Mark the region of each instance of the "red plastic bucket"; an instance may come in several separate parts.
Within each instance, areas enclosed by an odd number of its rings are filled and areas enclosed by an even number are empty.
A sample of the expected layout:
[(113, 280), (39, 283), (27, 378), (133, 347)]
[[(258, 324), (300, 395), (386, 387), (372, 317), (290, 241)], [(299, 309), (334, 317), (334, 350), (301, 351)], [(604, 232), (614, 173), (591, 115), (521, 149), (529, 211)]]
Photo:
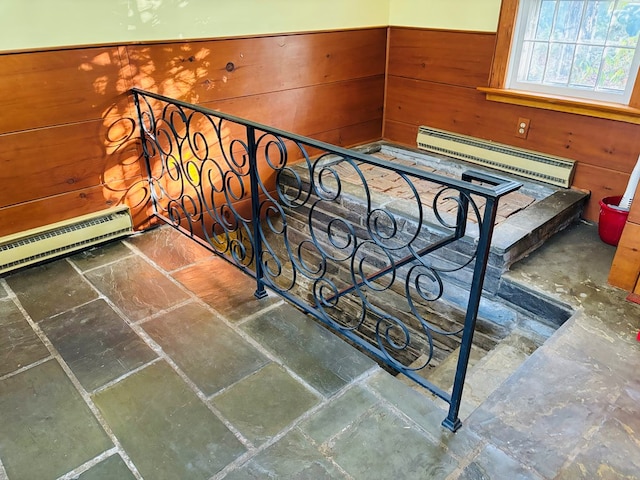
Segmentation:
[(604, 198), (599, 202), (600, 206), (600, 211), (598, 229), (599, 235), (602, 241), (610, 245), (617, 246), (623, 231), (629, 212), (616, 209), (610, 206), (617, 206), (623, 196), (612, 196)]

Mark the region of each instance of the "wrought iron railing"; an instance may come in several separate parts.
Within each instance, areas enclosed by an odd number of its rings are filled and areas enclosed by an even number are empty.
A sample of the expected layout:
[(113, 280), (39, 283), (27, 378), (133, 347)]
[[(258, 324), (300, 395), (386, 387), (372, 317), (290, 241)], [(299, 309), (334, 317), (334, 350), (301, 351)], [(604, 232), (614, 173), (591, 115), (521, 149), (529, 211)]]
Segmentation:
[[(145, 91), (134, 89), (155, 214), (257, 279), (256, 297), (264, 297), (267, 287), (332, 328), (377, 359), (420, 384), (449, 403), (449, 411), (443, 425), (454, 431), (460, 426), (459, 408), (481, 296), (499, 198), (519, 188), (521, 184), (478, 172), (466, 172), (460, 180), (398, 164)], [(468, 268), (472, 273), (463, 325), (435, 325), (431, 306), (443, 296), (446, 271)], [(419, 372), (430, 368), (439, 344), (451, 349), (459, 344), (460, 351), (452, 391), (447, 392), (427, 381)], [(475, 231), (475, 251), (453, 267), (439, 264), (433, 253), (464, 238), (470, 227)], [(370, 187), (371, 178), (383, 174), (402, 193), (400, 198), (391, 198)]]

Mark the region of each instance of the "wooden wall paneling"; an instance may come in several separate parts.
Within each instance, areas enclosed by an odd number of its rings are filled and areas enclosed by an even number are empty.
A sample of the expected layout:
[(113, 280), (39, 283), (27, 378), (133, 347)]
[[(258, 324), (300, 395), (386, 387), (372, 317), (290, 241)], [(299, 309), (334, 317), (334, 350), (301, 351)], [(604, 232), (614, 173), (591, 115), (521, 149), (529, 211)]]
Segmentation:
[(151, 214), (151, 206), (148, 200), (149, 196), (147, 181), (141, 177), (128, 179), (125, 183), (110, 186), (98, 185), (83, 189), (0, 208), (0, 237), (8, 235), (106, 209), (116, 205), (126, 204), (130, 207), (134, 223), (134, 229), (148, 228)]
[(336, 129), (345, 126), (365, 123), (379, 118), (381, 135), (384, 76), (371, 77), (264, 94), (247, 97), (242, 97), (203, 104), (203, 106), (291, 132), (307, 136)]
[(240, 97), (371, 76), (383, 75), (385, 70), (386, 27), (362, 30), (318, 33), (283, 36), (135, 46), (127, 47), (134, 83), (138, 87), (194, 103), (205, 103), (217, 100)]
[(284, 125), (289, 129), (348, 146), (381, 137), (386, 45), (386, 28), (243, 39), (133, 46), (82, 48), (53, 51), (0, 55), (0, 100), (6, 108), (0, 125), (0, 159), (3, 168), (0, 181), (8, 186), (0, 195), (0, 230), (6, 234), (61, 220), (124, 202), (132, 206), (136, 226), (146, 226), (149, 220), (148, 187), (137, 136), (137, 116), (129, 91), (133, 83), (192, 101), (228, 101), (224, 106), (246, 117)]
[(334, 145), (340, 146), (346, 148), (375, 141), (379, 141), (381, 137), (381, 130), (382, 118), (380, 117), (362, 123), (351, 125), (342, 126), (338, 128), (322, 132), (314, 133), (312, 138)]
[[(381, 78), (375, 79), (363, 79), (324, 86), (317, 86), (283, 92), (279, 92), (212, 103), (203, 106), (222, 111), (278, 128), (343, 146), (348, 146), (380, 139), (382, 122), (381, 101)], [(235, 139), (246, 143), (246, 126), (225, 120), (221, 122), (214, 117), (210, 119), (200, 113), (190, 116), (190, 128), (192, 132), (199, 131), (207, 140), (207, 145), (199, 143), (199, 151), (190, 151), (186, 143), (180, 155), (183, 161), (206, 155), (211, 158), (221, 158), (220, 141), (228, 154), (228, 143)], [(167, 135), (155, 133), (165, 151), (178, 156), (174, 143), (170, 145), (167, 139), (176, 135), (182, 139), (186, 133), (186, 126), (180, 122), (174, 123), (171, 130), (162, 120), (157, 122), (156, 128), (168, 131)], [(159, 175), (159, 162), (153, 162), (153, 175)], [(241, 144), (236, 144), (235, 155), (243, 155)], [(261, 137), (261, 132), (256, 132), (257, 139)]]
[(114, 98), (127, 90), (127, 86), (119, 50), (116, 46), (108, 48), (92, 48), (0, 55), (0, 103), (3, 107), (3, 114), (0, 118), (0, 133), (13, 132), (56, 125), (100, 119), (113, 102)]
[[(523, 142), (527, 148), (572, 159), (585, 164), (618, 171), (630, 174), (640, 149), (640, 125), (559, 112), (529, 108), (525, 110), (513, 105), (515, 114), (531, 119), (528, 139)], [(496, 102), (486, 102), (491, 105)]]
[(631, 222), (627, 222), (618, 246), (612, 265), (608, 280), (610, 284), (628, 291), (633, 291), (640, 275), (640, 225)]
[(101, 133), (102, 120), (26, 131), (18, 133), (0, 135), (0, 184), (4, 186), (0, 191), (0, 207), (29, 201), (94, 186), (118, 178), (127, 178), (141, 174), (138, 166), (129, 162), (122, 163), (120, 159), (110, 158), (106, 151), (108, 147)]
[[(385, 119), (416, 125), (426, 125), (575, 160), (579, 162), (630, 174), (640, 149), (640, 126), (626, 123), (532, 108), (486, 101), (482, 93), (472, 89), (390, 76), (388, 84), (389, 89)], [(514, 136), (519, 117), (530, 118), (529, 136), (525, 139)]]
[(69, 219), (77, 216), (91, 213), (108, 208), (116, 204), (111, 199), (105, 198), (102, 186), (95, 186), (84, 189), (11, 206), (0, 208), (0, 237), (21, 231)]
[[(459, 81), (460, 75), (456, 65), (448, 64), (446, 59), (432, 60), (443, 70), (430, 76), (424, 59), (439, 58), (439, 53), (418, 53), (446, 48), (452, 58), (464, 58), (468, 50), (475, 47), (476, 54), (485, 59), (493, 55), (489, 42), (479, 43), (475, 33), (431, 31), (391, 27), (390, 32), (390, 43), (396, 54), (404, 58), (391, 57), (385, 101), (384, 135), (386, 140), (415, 147), (415, 135), (419, 126), (424, 125), (550, 154), (574, 160), (578, 163), (574, 186), (592, 191), (593, 195), (585, 211), (585, 218), (598, 221), (598, 200), (604, 196), (622, 194), (640, 150), (640, 126), (622, 122), (579, 115), (487, 101), (484, 95), (476, 90), (472, 84)], [(488, 73), (486, 61), (464, 63), (471, 71), (463, 78), (474, 79), (480, 85)], [(516, 137), (516, 125), (520, 117), (531, 119), (527, 140)]]
[(135, 177), (119, 182), (115, 182), (110, 185), (98, 185), (57, 195), (41, 198), (33, 201), (21, 203), (0, 208), (0, 237), (65, 220), (81, 215), (92, 213), (117, 205), (126, 204), (130, 207), (134, 223), (134, 228), (139, 229), (148, 228), (151, 214), (151, 205), (148, 201), (149, 193), (146, 177)]
[(419, 126), (402, 122), (386, 119), (384, 123), (384, 140), (386, 140), (413, 148), (417, 148), (416, 141)]
[(628, 179), (628, 175), (621, 172), (603, 167), (599, 167), (578, 162), (575, 171), (573, 181), (573, 186), (584, 190), (588, 190), (592, 193), (590, 199), (585, 206), (583, 213), (583, 217), (594, 221), (598, 221), (600, 208), (599, 201), (603, 198), (623, 194)]
[(631, 207), (628, 219), (629, 222), (637, 224), (640, 224), (640, 183), (639, 183), (634, 194), (634, 200)]
[(389, 61), (388, 74), (390, 75), (453, 85), (465, 86), (474, 88), (488, 83), (488, 73), (491, 65), (496, 34), (488, 33), (421, 30), (395, 27), (389, 30)]
[[(480, 138), (497, 140), (509, 137), (519, 141), (512, 132), (515, 128), (518, 117), (515, 111), (510, 110), (512, 106), (502, 104), (493, 108), (487, 105), (484, 95), (474, 89), (412, 79), (390, 76), (388, 82), (388, 92), (385, 119), (419, 126), (425, 125)], [(513, 129), (511, 122), (507, 119), (513, 119)]]
[(640, 184), (635, 191), (633, 203), (623, 233), (619, 242), (609, 276), (609, 283), (627, 290), (632, 290), (635, 294), (640, 294)]

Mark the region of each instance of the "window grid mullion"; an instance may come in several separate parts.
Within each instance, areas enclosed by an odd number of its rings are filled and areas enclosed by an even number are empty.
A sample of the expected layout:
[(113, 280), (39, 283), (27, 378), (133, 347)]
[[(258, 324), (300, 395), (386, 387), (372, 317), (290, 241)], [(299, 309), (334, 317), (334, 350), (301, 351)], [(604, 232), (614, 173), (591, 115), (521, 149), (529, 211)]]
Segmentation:
[(578, 27), (576, 39), (574, 43), (574, 49), (568, 77), (567, 86), (574, 85), (573, 81), (573, 70), (575, 63), (579, 44), (581, 45), (580, 41), (582, 29), (584, 25), (586, 13), (588, 2), (585, 0), (583, 0), (582, 5), (582, 10), (580, 18), (580, 22)]
[(618, 5), (619, 0), (615, 0), (613, 7), (612, 13), (609, 19), (607, 31), (603, 47), (603, 53), (600, 62), (596, 83), (595, 87), (595, 91), (598, 91), (600, 87), (600, 81), (602, 77), (603, 72), (603, 68), (605, 61), (605, 53), (610, 34), (612, 27), (614, 16), (613, 12), (615, 12)]
[(560, 1), (556, 1), (554, 9), (554, 15), (550, 31), (549, 32), (549, 36), (547, 40), (547, 49), (542, 78), (542, 83), (546, 82), (547, 67), (549, 62), (549, 58), (551, 49), (551, 43), (554, 30), (556, 25)]
[[(531, 46), (530, 53), (528, 57), (527, 68), (527, 72), (531, 71), (531, 65), (534, 59), (534, 50), (536, 46), (537, 42), (537, 35), (539, 26), (539, 22), (536, 22), (536, 27), (534, 31), (533, 37), (529, 41), (531, 42)], [(539, 19), (542, 4), (542, 0), (537, 0), (536, 3), (535, 14), (535, 18)], [(524, 45), (524, 40), (520, 47), (522, 53)], [(523, 35), (523, 40), (527, 36)], [(526, 34), (526, 25), (524, 30)], [(528, 78), (528, 72), (526, 77)], [(534, 9), (530, 9), (531, 11)], [(545, 65), (546, 67), (546, 60)]]
[[(625, 1), (613, 0), (607, 9), (608, 4), (597, 5), (589, 0), (582, 0), (578, 6), (574, 3), (570, 10), (577, 8), (577, 15), (568, 14), (567, 20), (574, 19), (578, 29), (573, 41), (568, 41), (563, 38), (555, 39), (557, 29), (566, 27), (560, 23), (561, 1), (548, 3), (543, 0), (520, 0), (522, 9), (518, 13), (518, 20), (512, 60), (509, 65), (507, 80), (508, 88), (544, 93), (574, 96), (625, 104), (628, 100), (637, 76), (637, 66), (640, 61), (640, 44), (629, 47), (630, 32), (624, 33), (626, 23), (619, 27), (614, 18), (614, 12), (619, 14), (627, 9)], [(609, 89), (601, 86), (610, 82), (609, 76), (615, 71), (609, 72), (607, 58), (604, 54), (608, 47), (617, 57), (621, 50), (628, 50), (635, 54), (632, 65), (628, 66), (615, 60), (614, 68), (625, 68), (630, 67), (625, 91), (619, 90), (620, 81), (616, 80)], [(578, 64), (579, 49), (585, 50), (582, 54), (588, 63), (592, 58), (598, 62), (593, 67), (596, 72), (589, 74), (589, 64)], [(590, 28), (587, 22), (588, 18), (593, 18), (593, 31), (587, 40), (581, 37), (583, 30)], [(550, 73), (553, 65), (557, 71), (555, 77), (564, 72), (558, 79), (566, 75), (565, 79), (559, 82), (551, 81)], [(595, 79), (595, 83), (574, 82), (577, 78), (586, 79), (585, 75)], [(604, 41), (600, 40), (602, 27), (606, 28), (606, 37)], [(590, 6), (594, 6), (593, 17), (587, 17)], [(556, 50), (560, 50), (560, 54), (554, 56), (551, 46)], [(609, 46), (610, 39), (621, 37)], [(603, 51), (598, 59), (596, 49)], [(548, 29), (547, 35), (539, 35)], [(542, 56), (541, 48), (547, 48)], [(639, 15), (632, 10), (630, 14)], [(534, 72), (534, 77), (528, 77)], [(527, 42), (530, 46), (525, 49)]]

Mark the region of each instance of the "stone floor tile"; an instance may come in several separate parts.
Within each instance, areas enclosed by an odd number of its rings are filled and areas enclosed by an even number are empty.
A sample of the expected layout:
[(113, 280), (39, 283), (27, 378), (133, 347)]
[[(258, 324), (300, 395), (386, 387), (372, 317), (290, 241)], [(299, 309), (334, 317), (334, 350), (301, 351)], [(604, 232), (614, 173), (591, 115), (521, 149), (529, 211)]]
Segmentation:
[(261, 368), (268, 363), (268, 359), (203, 306), (195, 303), (190, 303), (143, 324), (145, 330), (180, 367), (193, 382), (207, 395), (211, 395)]
[(94, 396), (97, 406), (143, 477), (151, 479), (187, 479), (192, 480), (209, 478), (243, 453), (245, 448), (217, 417), (211, 412), (166, 363), (160, 362), (149, 366)]
[(120, 456), (116, 454), (104, 460), (83, 473), (77, 477), (77, 480), (135, 480), (135, 476), (131, 472)]
[(5, 288), (3, 284), (1, 282), (0, 285), (0, 299), (3, 299), (7, 297), (8, 295), (8, 293)]
[(164, 226), (146, 232), (142, 235), (136, 235), (126, 240), (139, 249), (140, 251), (163, 269), (167, 271), (172, 271), (191, 264), (208, 257), (213, 256), (213, 253), (170, 226)]
[(563, 480), (570, 480), (576, 478), (589, 478), (634, 479), (640, 477), (640, 380), (635, 377), (623, 389), (620, 396), (609, 409), (606, 419), (583, 445), (575, 459), (563, 467), (556, 479)]
[(378, 402), (377, 398), (367, 391), (360, 387), (354, 387), (338, 398), (332, 401), (306, 420), (300, 424), (299, 428), (317, 443), (323, 443), (356, 421), (368, 410), (374, 406)]
[(242, 467), (225, 476), (225, 480), (261, 480), (269, 478), (274, 479), (301, 479), (315, 480), (344, 479), (348, 478), (333, 464), (318, 451), (299, 431), (293, 430), (277, 442), (259, 454)]
[(55, 360), (51, 360), (0, 382), (0, 457), (10, 480), (53, 479), (76, 468), (113, 446), (111, 442), (64, 372)]
[(251, 441), (257, 444), (263, 443), (271, 438), (308, 410), (318, 403), (318, 399), (301, 384), (294, 379), (281, 367), (271, 363), (255, 374), (241, 381), (211, 400), (214, 406), (244, 435)]
[(372, 480), (404, 479), (431, 480), (443, 479), (455, 469), (457, 462), (447, 454), (444, 447), (432, 444), (423, 433), (387, 409), (378, 407), (366, 415), (358, 422), (328, 443), (321, 446), (320, 450), (331, 458), (354, 478)]
[[(584, 367), (604, 375), (612, 375), (618, 377), (621, 382), (636, 375), (638, 364), (638, 343), (635, 337), (640, 326), (640, 322), (635, 321), (635, 325), (614, 326), (613, 323), (625, 318), (629, 320), (634, 319), (633, 315), (621, 315), (620, 319), (609, 319), (605, 321), (585, 315), (583, 311), (579, 311), (571, 321), (564, 325), (561, 334), (553, 337), (545, 344), (546, 351), (575, 362), (581, 363)], [(616, 310), (621, 311), (627, 307), (622, 302)], [(615, 348), (611, 348), (612, 342), (616, 344)], [(640, 310), (638, 314), (640, 319)]]
[(578, 454), (576, 458), (562, 468), (555, 479), (560, 480), (587, 479), (638, 479), (640, 474), (640, 437), (638, 431), (629, 430), (628, 425), (618, 419), (610, 419), (600, 427), (594, 437), (582, 451)]
[(459, 480), (542, 480), (539, 476), (510, 457), (502, 451), (492, 445), (487, 445), (472, 461), (456, 479)]
[(547, 353), (543, 347), (537, 350), (520, 369), (517, 375), (510, 378), (481, 406), (470, 416), (467, 425), (478, 435), (490, 438), (491, 442), (519, 461), (534, 466), (543, 477), (553, 478), (582, 439), (583, 432), (590, 431), (603, 416), (611, 402), (618, 397), (620, 391), (615, 378), (600, 374), (578, 363)]
[(134, 253), (120, 241), (116, 241), (89, 249), (76, 254), (70, 257), (73, 262), (82, 272), (108, 264), (129, 256), (134, 255)]
[(369, 386), (386, 400), (410, 418), (414, 419), (421, 427), (427, 431), (434, 431), (440, 429), (440, 425), (447, 415), (446, 411), (438, 407), (434, 401), (421, 393), (414, 390), (398, 378), (394, 377), (386, 372), (382, 371), (370, 378), (367, 382)]
[(126, 315), (133, 321), (139, 321), (159, 311), (170, 307), (187, 299), (188, 295), (161, 273), (139, 257), (130, 257), (86, 273), (86, 277)]
[[(453, 455), (459, 458), (466, 457), (482, 440), (464, 425), (458, 432), (454, 433), (441, 425), (447, 414), (447, 410), (443, 410), (436, 401), (435, 397), (429, 397), (409, 387), (402, 381), (382, 371), (368, 380), (368, 384), (386, 400), (425, 430), (428, 437), (434, 442), (443, 446)], [(442, 402), (448, 409), (448, 404)]]
[(359, 352), (331, 332), (324, 328), (292, 306), (285, 304), (261, 314), (241, 326), (245, 331), (266, 348), (281, 359), (286, 365), (324, 395), (330, 396), (361, 374), (375, 366), (375, 362)]
[(48, 356), (50, 352), (40, 340), (14, 302), (8, 299), (0, 300), (0, 377)]
[(104, 300), (99, 299), (52, 318), (43, 320), (40, 324), (42, 329), (86, 390), (91, 391), (153, 360), (157, 356), (131, 328), (116, 313)]
[[(487, 399), (490, 394), (498, 388), (500, 384), (513, 374), (526, 359), (528, 354), (513, 346), (504, 343), (500, 343), (472, 370), (468, 372), (463, 393), (463, 406), (465, 411), (470, 413)], [(465, 413), (464, 418), (469, 416)]]
[(81, 277), (65, 259), (57, 261), (18, 272), (6, 278), (7, 283), (17, 296), (20, 302), (32, 319), (37, 322), (45, 318), (58, 314), (96, 298), (98, 294)]
[(257, 312), (279, 300), (276, 296), (269, 296), (258, 300), (254, 295), (256, 288), (256, 281), (235, 267), (219, 257), (215, 257), (173, 273), (173, 277), (205, 302), (232, 322), (243, 320), (247, 316)]
[[(452, 392), (460, 349), (459, 346), (433, 369), (424, 369), (417, 372), (420, 376), (425, 378), (430, 382), (445, 391)], [(472, 344), (468, 366), (469, 371), (487, 354), (486, 350)], [(414, 382), (406, 377), (401, 377), (401, 379), (407, 378), (407, 382)], [(415, 362), (419, 364), (424, 364), (424, 362)]]

